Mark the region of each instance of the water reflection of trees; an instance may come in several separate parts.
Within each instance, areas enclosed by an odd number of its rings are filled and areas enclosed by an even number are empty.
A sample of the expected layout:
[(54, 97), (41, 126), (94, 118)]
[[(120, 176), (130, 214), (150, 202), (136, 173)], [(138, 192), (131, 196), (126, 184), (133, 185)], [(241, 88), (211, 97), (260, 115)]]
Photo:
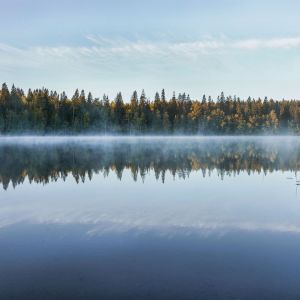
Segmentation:
[(300, 144), (290, 146), (283, 143), (272, 144), (267, 143), (245, 142), (174, 143), (153, 143), (149, 143), (86, 144), (59, 144), (48, 146), (39, 144), (31, 145), (0, 145), (0, 180), (5, 190), (11, 182), (15, 186), (23, 183), (26, 178), (31, 182), (46, 184), (60, 178), (64, 180), (70, 175), (74, 177), (77, 183), (92, 178), (93, 174), (101, 173), (106, 177), (113, 171), (120, 180), (124, 170), (129, 169), (135, 181), (139, 176), (144, 179), (151, 169), (154, 172), (156, 179), (164, 181), (167, 170), (174, 176), (184, 179), (188, 177), (191, 171), (199, 171), (205, 176), (209, 175), (212, 170), (216, 170), (222, 179), (225, 175), (233, 175), (245, 170), (249, 175), (253, 172), (262, 172), (266, 173), (279, 170), (286, 171), (298, 171), (300, 162)]

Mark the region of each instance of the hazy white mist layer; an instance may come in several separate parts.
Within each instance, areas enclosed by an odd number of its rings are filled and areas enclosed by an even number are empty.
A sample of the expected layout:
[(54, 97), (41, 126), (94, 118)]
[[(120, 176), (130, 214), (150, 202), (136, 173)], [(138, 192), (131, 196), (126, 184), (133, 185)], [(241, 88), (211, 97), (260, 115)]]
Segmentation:
[(271, 143), (275, 142), (279, 143), (283, 142), (286, 144), (289, 142), (295, 142), (300, 141), (300, 136), (284, 135), (281, 136), (277, 135), (272, 136), (270, 135), (249, 136), (245, 135), (234, 136), (226, 135), (219, 136), (213, 135), (214, 136), (192, 135), (148, 135), (140, 136), (118, 135), (94, 135), (34, 135), (0, 136), (0, 145), (8, 143), (11, 144), (23, 144), (39, 143), (50, 144), (76, 142), (80, 143), (107, 142), (139, 142), (141, 143), (150, 141), (166, 142), (174, 142), (183, 143), (186, 141), (194, 142), (225, 141), (253, 141)]

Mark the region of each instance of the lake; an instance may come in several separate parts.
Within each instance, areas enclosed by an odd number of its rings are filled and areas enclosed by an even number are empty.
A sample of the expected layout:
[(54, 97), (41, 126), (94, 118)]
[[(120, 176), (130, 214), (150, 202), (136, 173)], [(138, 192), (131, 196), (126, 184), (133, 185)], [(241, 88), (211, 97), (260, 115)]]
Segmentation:
[(300, 169), (300, 137), (65, 137), (0, 137), (0, 244), (1, 248), (0, 265), (0, 299), (300, 299), (300, 193), (297, 173)]

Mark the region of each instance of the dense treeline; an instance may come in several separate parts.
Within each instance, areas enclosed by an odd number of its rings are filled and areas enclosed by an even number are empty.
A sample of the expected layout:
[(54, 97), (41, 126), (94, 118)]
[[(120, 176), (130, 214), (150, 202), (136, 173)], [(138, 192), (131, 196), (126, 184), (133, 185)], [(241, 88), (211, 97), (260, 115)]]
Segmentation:
[(72, 98), (68, 98), (66, 93), (59, 94), (44, 88), (35, 90), (30, 90), (25, 94), (23, 90), (12, 86), (11, 91), (4, 82), (0, 91), (0, 132), (4, 134), (21, 132), (58, 133), (72, 133), (85, 132), (135, 134), (153, 133), (220, 134), (250, 134), (273, 133), (300, 133), (300, 101), (294, 100), (288, 100), (276, 101), (272, 99), (252, 99), (242, 100), (236, 97), (225, 97), (223, 93), (216, 99), (203, 95), (202, 100), (193, 100), (184, 93), (176, 96), (174, 92), (172, 99), (166, 99), (165, 91), (155, 94), (154, 100), (149, 100), (143, 91), (139, 97), (135, 90), (129, 102), (123, 102), (122, 93), (118, 93), (114, 100), (110, 100), (105, 94), (101, 100), (93, 97), (91, 93), (87, 94), (83, 91), (76, 90)]
[(13, 188), (26, 181), (44, 184), (60, 179), (65, 180), (70, 176), (74, 178), (77, 183), (91, 179), (95, 175), (101, 173), (105, 177), (114, 172), (121, 181), (124, 171), (130, 171), (132, 177), (135, 181), (139, 178), (145, 179), (150, 172), (155, 175), (157, 180), (165, 181), (166, 176), (171, 175), (183, 179), (187, 179), (192, 171), (199, 172), (204, 176), (209, 176), (215, 170), (222, 180), (226, 176), (236, 175), (241, 172), (254, 173), (267, 173), (275, 171), (292, 171), (296, 173), (300, 170), (300, 141), (290, 143), (286, 140), (272, 141), (241, 141), (231, 142), (226, 140), (222, 141), (212, 140), (202, 141), (169, 142), (167, 139), (159, 142), (150, 140), (139, 143), (135, 141), (121, 142), (114, 143), (110, 141), (101, 143), (25, 144), (0, 144), (0, 155), (1, 159), (0, 170), (0, 182), (5, 190), (11, 182)]

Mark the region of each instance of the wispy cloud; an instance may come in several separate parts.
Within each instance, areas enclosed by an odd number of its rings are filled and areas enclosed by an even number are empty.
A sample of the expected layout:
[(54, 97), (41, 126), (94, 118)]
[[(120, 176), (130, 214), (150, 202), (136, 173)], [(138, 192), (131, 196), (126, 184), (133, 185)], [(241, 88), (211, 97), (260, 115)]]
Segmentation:
[(213, 38), (209, 38), (192, 41), (182, 42), (165, 42), (159, 41), (153, 42), (138, 40), (140, 41), (132, 41), (121, 39), (113, 40), (92, 36), (87, 36), (87, 39), (102, 49), (110, 50), (114, 53), (121, 53), (125, 54), (130, 53), (137, 53), (158, 54), (162, 53), (165, 54), (186, 55), (208, 53), (205, 51), (225, 49), (230, 50), (234, 49), (243, 50), (275, 49), (288, 49), (300, 47), (300, 37), (284, 38), (258, 39), (245, 39), (235, 40), (229, 39), (224, 36), (218, 39)]
[(264, 39), (250, 39), (238, 41), (233, 44), (233, 47), (239, 49), (249, 50), (266, 49), (287, 49), (296, 48), (300, 47), (300, 37), (296, 37), (292, 38), (286, 38)]
[(133, 41), (124, 39), (107, 39), (100, 37), (89, 35), (87, 38), (89, 45), (73, 47), (69, 46), (60, 46), (54, 47), (36, 46), (24, 48), (11, 46), (6, 44), (0, 44), (0, 66), (11, 65), (38, 65), (49, 64), (49, 61), (53, 62), (86, 62), (90, 61), (95, 63), (100, 62), (108, 58), (122, 57), (135, 59), (139, 57), (143, 57), (182, 58), (195, 58), (220, 52), (228, 52), (237, 50), (242, 51), (252, 51), (278, 49), (286, 50), (300, 47), (300, 37), (286, 38), (258, 39), (248, 39), (234, 40), (224, 37), (217, 39), (212, 38), (199, 40), (179, 42), (157, 41), (137, 40)]

